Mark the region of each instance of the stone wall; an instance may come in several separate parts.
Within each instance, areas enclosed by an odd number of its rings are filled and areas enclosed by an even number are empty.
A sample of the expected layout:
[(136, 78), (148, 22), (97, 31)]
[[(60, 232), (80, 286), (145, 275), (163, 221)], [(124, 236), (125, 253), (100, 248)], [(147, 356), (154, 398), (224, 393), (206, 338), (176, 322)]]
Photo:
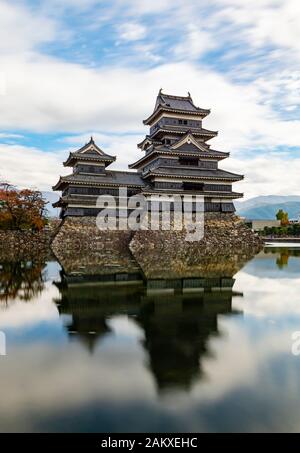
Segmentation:
[(49, 255), (51, 241), (61, 221), (54, 220), (49, 222), (49, 225), (44, 230), (40, 232), (5, 230), (0, 230), (0, 261), (25, 260), (38, 259), (42, 256)]
[(137, 231), (130, 244), (130, 249), (133, 255), (138, 262), (147, 278), (156, 278), (165, 273), (165, 269), (169, 269), (171, 274), (175, 275), (182, 269), (189, 269), (192, 276), (194, 270), (196, 275), (202, 267), (209, 273), (222, 274), (224, 266), (227, 267), (230, 259), (233, 268), (240, 268), (242, 262), (248, 260), (262, 248), (262, 240), (255, 234), (236, 216), (232, 214), (210, 213), (205, 215), (204, 230), (204, 237), (201, 241), (190, 242), (186, 241), (186, 231)]
[(62, 224), (51, 245), (53, 252), (68, 273), (80, 273), (80, 268), (84, 273), (88, 268), (90, 274), (99, 273), (99, 267), (102, 274), (109, 274), (113, 272), (135, 272), (138, 268), (133, 258), (129, 249), (129, 245), (133, 235), (133, 231), (101, 231), (96, 227), (96, 217), (66, 217)]
[[(154, 268), (156, 273), (153, 277), (157, 277), (168, 269), (174, 275), (185, 267), (193, 275), (192, 269), (195, 268), (195, 274), (199, 273), (199, 265), (204, 265), (207, 258), (212, 269), (219, 269), (222, 274), (222, 267), (230, 257), (233, 267), (240, 267), (240, 261), (250, 259), (262, 246), (261, 240), (234, 214), (210, 213), (205, 216), (204, 230), (205, 236), (201, 241), (190, 242), (186, 241), (186, 231), (108, 231), (101, 231), (97, 229), (95, 217), (68, 217), (62, 222), (61, 226), (52, 243), (52, 249), (61, 263), (66, 262), (69, 272), (77, 272), (80, 267), (90, 269), (91, 273), (99, 272), (99, 267), (104, 266), (103, 273), (118, 272), (133, 272), (138, 268), (142, 269), (145, 275), (149, 277)], [(97, 262), (95, 267), (95, 256)]]

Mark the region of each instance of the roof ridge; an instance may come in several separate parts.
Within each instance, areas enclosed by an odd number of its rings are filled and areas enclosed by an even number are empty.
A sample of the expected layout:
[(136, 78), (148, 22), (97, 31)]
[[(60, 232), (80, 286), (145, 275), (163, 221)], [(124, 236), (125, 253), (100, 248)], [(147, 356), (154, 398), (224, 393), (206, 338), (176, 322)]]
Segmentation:
[(109, 169), (111, 170), (107, 170), (107, 172), (109, 171), (115, 173), (125, 173), (134, 174), (138, 174), (135, 172), (124, 170), (117, 170)]
[(191, 99), (190, 95), (186, 96), (173, 95), (162, 93), (159, 95), (163, 97), (168, 97), (174, 99), (186, 99), (191, 100)]

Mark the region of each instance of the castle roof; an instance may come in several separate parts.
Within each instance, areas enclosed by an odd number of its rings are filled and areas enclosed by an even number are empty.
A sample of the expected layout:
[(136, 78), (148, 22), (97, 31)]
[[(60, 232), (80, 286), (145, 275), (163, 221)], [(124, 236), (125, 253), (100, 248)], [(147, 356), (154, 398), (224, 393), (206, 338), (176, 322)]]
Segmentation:
[(130, 169), (138, 168), (142, 165), (146, 165), (146, 162), (153, 159), (154, 157), (161, 156), (166, 158), (174, 156), (179, 157), (184, 156), (189, 157), (193, 157), (205, 159), (221, 160), (229, 157), (229, 153), (219, 151), (215, 150), (209, 148), (201, 150), (193, 144), (182, 145), (180, 148), (175, 149), (162, 145), (154, 147), (146, 154), (142, 158), (135, 162), (129, 165)]
[(184, 113), (196, 115), (203, 117), (207, 116), (210, 112), (210, 110), (197, 107), (193, 102), (193, 101), (189, 92), (187, 96), (176, 96), (162, 93), (162, 90), (160, 90), (158, 95), (156, 101), (155, 107), (153, 112), (143, 123), (146, 125), (152, 122), (157, 115), (163, 111), (175, 113)]
[(166, 126), (158, 127), (154, 130), (150, 136), (152, 139), (160, 134), (164, 135), (169, 133), (170, 134), (174, 134), (186, 135), (187, 133), (191, 133), (196, 136), (203, 137), (207, 140), (214, 137), (218, 135), (218, 131), (213, 131), (203, 128), (195, 128), (191, 127), (187, 128), (182, 127), (180, 128), (177, 126), (168, 125)]
[[(171, 188), (173, 189), (165, 188), (166, 189), (161, 188), (157, 189), (153, 188), (149, 188), (149, 186), (145, 186), (142, 190), (143, 195), (162, 194), (168, 194), (173, 193), (177, 195), (184, 195), (188, 193), (187, 189), (179, 189)], [(242, 198), (243, 194), (242, 193), (230, 191), (226, 192), (218, 192), (216, 195), (216, 191), (214, 191), (204, 190), (201, 194), (201, 195), (205, 195), (206, 197), (221, 198), (228, 199), (230, 200), (234, 198)]]
[(242, 180), (244, 175), (240, 175), (223, 170), (219, 169), (213, 169), (213, 170), (197, 168), (189, 167), (191, 168), (185, 168), (182, 166), (178, 167), (172, 166), (166, 166), (162, 167), (159, 167), (152, 170), (150, 169), (143, 174), (144, 179), (150, 176), (161, 176), (185, 179), (185, 178), (208, 179), (235, 181)]
[(105, 153), (101, 148), (97, 146), (92, 137), (91, 137), (90, 141), (78, 150), (70, 153), (67, 159), (64, 163), (64, 166), (73, 166), (76, 161), (81, 161), (106, 162), (111, 163), (115, 161), (116, 157)]
[(81, 185), (98, 186), (118, 186), (143, 187), (145, 184), (140, 175), (140, 174), (131, 172), (121, 171), (107, 171), (102, 175), (91, 175), (73, 174), (65, 176), (60, 177), (58, 182), (54, 187), (53, 185), (53, 190), (60, 190), (67, 184)]

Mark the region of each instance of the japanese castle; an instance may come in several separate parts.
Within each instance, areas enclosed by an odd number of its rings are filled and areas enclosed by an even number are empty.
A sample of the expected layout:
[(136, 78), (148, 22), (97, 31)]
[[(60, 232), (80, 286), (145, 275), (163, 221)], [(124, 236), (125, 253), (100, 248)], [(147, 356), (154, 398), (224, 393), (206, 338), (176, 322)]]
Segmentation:
[(161, 89), (156, 100), (154, 111), (143, 123), (150, 127), (149, 133), (139, 145), (143, 157), (128, 166), (133, 171), (119, 171), (106, 169), (116, 160), (115, 156), (108, 155), (94, 142), (93, 138), (84, 146), (76, 152), (71, 152), (64, 165), (73, 168), (72, 174), (60, 178), (53, 190), (62, 191), (61, 198), (52, 206), (61, 208), (61, 217), (72, 216), (95, 216), (100, 211), (96, 207), (97, 196), (104, 194), (118, 196), (120, 187), (126, 187), (128, 196), (141, 193), (146, 197), (153, 195), (170, 195), (179, 194), (204, 195), (205, 212), (233, 213), (235, 209), (233, 199), (241, 198), (243, 194), (232, 191), (232, 183), (243, 179), (242, 175), (235, 174), (218, 168), (219, 161), (229, 157), (229, 153), (213, 150), (208, 142), (219, 133), (202, 128), (202, 121), (209, 114), (211, 110), (196, 107), (189, 93), (186, 97), (163, 94)]

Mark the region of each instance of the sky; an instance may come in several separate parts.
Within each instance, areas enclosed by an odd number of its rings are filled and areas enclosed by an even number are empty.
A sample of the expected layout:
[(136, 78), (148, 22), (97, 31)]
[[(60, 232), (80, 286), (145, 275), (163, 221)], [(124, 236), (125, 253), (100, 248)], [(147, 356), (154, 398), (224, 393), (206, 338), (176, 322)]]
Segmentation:
[(152, 113), (159, 88), (170, 94), (185, 95), (190, 92), (196, 106), (211, 109), (211, 114), (202, 122), (205, 128), (219, 131), (219, 135), (209, 142), (214, 149), (231, 152), (231, 157), (220, 164), (221, 168), (245, 175), (245, 181), (235, 184), (235, 190), (245, 192), (245, 198), (262, 195), (300, 195), (300, 115), (300, 2), (296, 0), (196, 0), (13, 0), (0, 0), (0, 179), (22, 187), (32, 187), (48, 192), (62, 174), (71, 173), (61, 165), (69, 152), (78, 149), (93, 135), (98, 145), (106, 152), (117, 156), (117, 161), (111, 168), (127, 170), (128, 164), (142, 157), (137, 145), (149, 131), (141, 122)]

